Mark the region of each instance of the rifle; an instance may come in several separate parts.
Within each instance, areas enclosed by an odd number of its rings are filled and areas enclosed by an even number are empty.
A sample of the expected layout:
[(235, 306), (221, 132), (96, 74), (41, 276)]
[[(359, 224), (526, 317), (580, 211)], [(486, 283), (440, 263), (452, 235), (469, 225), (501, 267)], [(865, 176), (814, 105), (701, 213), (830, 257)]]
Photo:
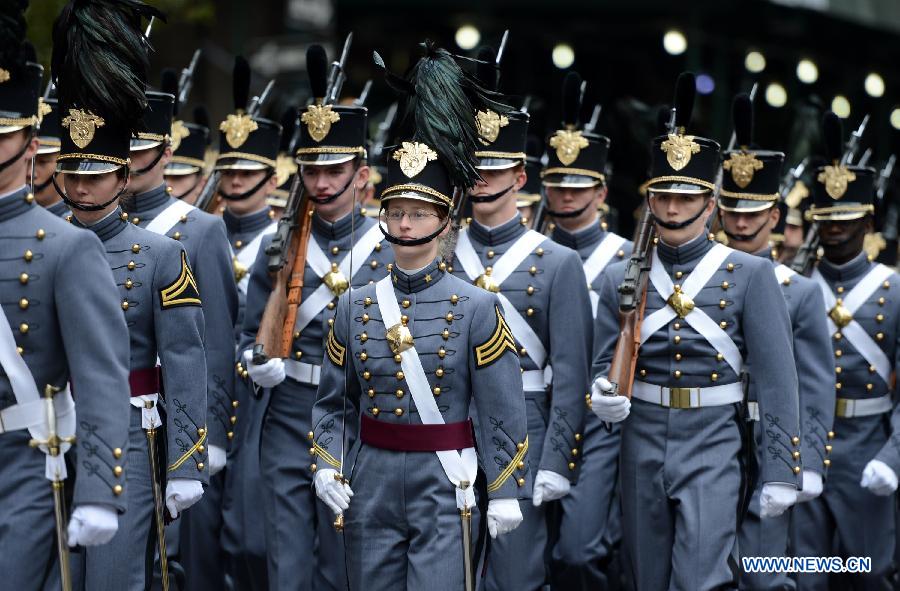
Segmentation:
[(194, 73), (201, 53), (201, 49), (196, 49), (193, 55), (188, 67), (182, 70), (178, 85), (179, 91), (177, 98), (177, 105), (176, 112), (180, 112), (182, 107), (186, 104), (192, 87)]
[(619, 301), (620, 331), (607, 377), (613, 386), (615, 393), (631, 397), (637, 359), (640, 346), (640, 336), (646, 302), (646, 296), (652, 259), (652, 248), (655, 231), (650, 205), (646, 205), (640, 222), (638, 235), (633, 252), (626, 264), (624, 279), (618, 288)]
[[(213, 171), (207, 179), (195, 204), (197, 208), (210, 213), (216, 201), (215, 197), (221, 175), (220, 171)], [(246, 115), (252, 118), (257, 115), (271, 92), (274, 85), (274, 80), (270, 80), (264, 89), (262, 94), (253, 97), (245, 110)]]
[(584, 133), (593, 133), (597, 126), (599, 122), (599, 118), (601, 114), (602, 110), (602, 105), (598, 103), (594, 107), (591, 118), (588, 124), (584, 128)]
[(796, 184), (801, 178), (809, 161), (809, 157), (806, 157), (798, 164), (787, 172), (783, 178), (779, 188), (779, 194), (781, 201), (787, 203), (788, 207), (796, 207), (787, 202), (787, 199)]
[(353, 106), (364, 107), (366, 103), (369, 94), (373, 83), (370, 78), (365, 84), (360, 94), (353, 102)]
[(852, 164), (857, 152), (859, 148), (859, 143), (868, 123), (870, 115), (866, 114), (859, 126), (854, 132), (852, 132), (845, 145), (845, 150), (840, 163), (842, 165), (847, 165)]
[[(272, 280), (272, 288), (262, 316), (253, 351), (253, 363), (259, 365), (264, 363), (272, 356), (282, 358), (289, 357), (294, 335), (294, 326), (301, 301), (307, 249), (310, 238), (312, 206), (302, 181), (302, 175), (298, 173), (294, 176), (284, 213), (279, 221), (272, 241), (266, 248), (265, 253), (268, 258), (267, 269)], [(352, 39), (352, 32), (346, 39), (340, 60), (332, 63), (325, 94), (325, 104), (330, 104), (336, 98), (345, 79), (344, 68)]]

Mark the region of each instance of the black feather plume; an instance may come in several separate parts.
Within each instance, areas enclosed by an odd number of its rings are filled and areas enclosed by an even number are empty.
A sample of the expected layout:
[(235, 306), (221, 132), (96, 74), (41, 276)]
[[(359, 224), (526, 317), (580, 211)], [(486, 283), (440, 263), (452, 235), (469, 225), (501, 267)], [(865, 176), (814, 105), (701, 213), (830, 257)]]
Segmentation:
[(210, 119), (209, 114), (206, 108), (202, 105), (194, 108), (193, 113), (194, 122), (198, 125), (205, 127), (208, 129), (210, 128)]
[(232, 83), (233, 85), (233, 101), (235, 110), (243, 110), (247, 108), (249, 102), (249, 98), (251, 77), (251, 72), (249, 64), (243, 56), (237, 56), (234, 63)]
[(582, 78), (576, 71), (569, 71), (566, 75), (563, 82), (562, 111), (562, 123), (564, 127), (577, 127), (579, 115), (581, 107), (581, 92)]
[(324, 48), (320, 45), (312, 45), (307, 48), (306, 57), (306, 64), (312, 95), (315, 99), (321, 99), (325, 97), (327, 90), (328, 64), (327, 56)]
[(282, 152), (289, 152), (297, 121), (298, 113), (297, 109), (293, 107), (290, 107), (285, 110), (281, 118), (282, 134), (281, 132), (279, 151)]
[(692, 118), (694, 102), (696, 93), (696, 83), (694, 74), (690, 72), (684, 72), (679, 75), (676, 84), (676, 88), (674, 100), (674, 104), (676, 109), (676, 128), (686, 130), (689, 126)]
[(408, 78), (414, 89), (414, 94), (408, 96), (403, 119), (413, 118), (415, 125), (415, 139), (424, 143), (436, 151), (447, 168), (454, 185), (463, 188), (471, 188), (480, 177), (475, 167), (476, 163), (475, 152), (479, 145), (475, 117), (475, 110), (489, 109), (499, 113), (510, 112), (510, 107), (502, 103), (500, 95), (485, 88), (472, 76), (463, 71), (450, 53), (427, 40), (422, 45), (426, 54), (413, 67)]
[(29, 61), (28, 52), (25, 46), (26, 32), (26, 22), (24, 16), (24, 12), (28, 4), (27, 0), (0, 0), (0, 66), (16, 78), (24, 68), (25, 61)]
[(175, 70), (171, 68), (165, 68), (161, 74), (160, 90), (164, 93), (171, 94), (176, 97), (174, 108), (174, 116), (178, 117), (178, 103), (177, 99), (179, 94), (179, 77)]
[(741, 93), (734, 98), (732, 106), (732, 115), (737, 146), (743, 149), (749, 148), (753, 143), (753, 114), (752, 110), (753, 106), (748, 94)]
[(498, 77), (498, 73), (495, 64), (496, 55), (494, 49), (488, 46), (484, 46), (479, 49), (477, 56), (478, 62), (476, 68), (476, 74), (477, 78), (484, 87), (493, 91), (497, 91)]
[(842, 160), (843, 150), (843, 127), (840, 118), (831, 111), (827, 111), (823, 117), (823, 138), (825, 146), (826, 156), (829, 161), (836, 162)]
[(140, 123), (146, 104), (145, 94), (150, 46), (142, 31), (141, 18), (155, 17), (166, 20), (162, 12), (137, 0), (71, 0), (63, 9), (53, 25), (52, 75), (57, 84), (60, 104), (77, 107), (95, 113), (102, 113), (107, 122), (117, 124), (133, 131), (139, 131)]

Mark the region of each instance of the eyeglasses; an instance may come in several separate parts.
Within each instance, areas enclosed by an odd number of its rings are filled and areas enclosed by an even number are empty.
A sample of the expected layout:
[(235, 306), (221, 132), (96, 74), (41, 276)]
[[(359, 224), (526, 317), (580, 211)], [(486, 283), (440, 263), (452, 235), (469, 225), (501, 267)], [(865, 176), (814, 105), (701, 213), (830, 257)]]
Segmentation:
[(429, 218), (439, 218), (440, 216), (434, 213), (423, 210), (417, 210), (410, 212), (408, 212), (402, 209), (389, 209), (384, 211), (384, 216), (388, 221), (395, 222), (400, 222), (405, 215), (413, 224), (424, 223)]

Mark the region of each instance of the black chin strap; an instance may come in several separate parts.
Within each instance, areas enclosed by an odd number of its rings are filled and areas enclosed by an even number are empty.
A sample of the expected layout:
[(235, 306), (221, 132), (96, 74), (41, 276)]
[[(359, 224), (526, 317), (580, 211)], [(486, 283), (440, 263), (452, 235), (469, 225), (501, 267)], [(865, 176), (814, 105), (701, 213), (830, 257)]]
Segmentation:
[(430, 242), (442, 233), (449, 223), (450, 219), (449, 214), (445, 219), (443, 225), (437, 230), (431, 234), (421, 238), (415, 239), (404, 239), (398, 238), (392, 235), (387, 231), (383, 222), (379, 218), (379, 229), (387, 241), (393, 244), (401, 246), (416, 246)]
[(26, 140), (16, 154), (15, 154), (5, 161), (0, 164), (0, 172), (1, 172), (17, 161), (23, 156), (27, 149), (30, 144), (31, 140), (33, 136), (33, 132), (27, 136)]
[(514, 186), (514, 183), (504, 189), (496, 193), (488, 195), (472, 195), (470, 194), (468, 198), (470, 202), (475, 203), (489, 203), (495, 201), (509, 192)]
[[(240, 194), (229, 194), (225, 192), (220, 188), (217, 192), (222, 198), (228, 201), (240, 201), (248, 198), (259, 190), (275, 173), (274, 169), (270, 169), (263, 179), (250, 189)], [(195, 184), (191, 191), (196, 186), (196, 182)]]
[(722, 230), (729, 239), (738, 242), (749, 242), (755, 239), (766, 226), (768, 223), (767, 219), (759, 228), (750, 234), (735, 234), (728, 231), (725, 224), (723, 215), (720, 209), (719, 217), (721, 222)]
[(670, 230), (675, 230), (682, 229), (692, 224), (702, 216), (706, 207), (706, 200), (697, 214), (686, 220), (681, 222), (668, 222), (662, 220), (653, 214), (648, 197), (647, 207), (650, 208), (650, 213), (655, 223), (661, 227)]
[(159, 146), (157, 154), (153, 161), (146, 166), (140, 169), (132, 171), (131, 174), (134, 176), (140, 176), (147, 173), (157, 165), (161, 159), (165, 152), (166, 144), (164, 143)]
[(202, 174), (198, 172), (199, 173), (194, 173), (197, 175), (197, 179), (193, 185), (186, 191), (180, 195), (172, 195), (177, 199), (182, 200), (186, 197), (198, 186), (202, 179)]
[(319, 198), (321, 197), (316, 197), (311, 194), (308, 197), (314, 204), (323, 205), (333, 202), (349, 188), (355, 179), (356, 175), (356, 171), (354, 171), (347, 183), (338, 191), (327, 197)]
[(575, 211), (569, 212), (559, 212), (549, 209), (550, 208), (545, 208), (546, 213), (552, 217), (557, 218), (574, 218), (580, 216), (591, 206), (590, 202), (583, 207)]
[(45, 189), (52, 183), (53, 179), (53, 175), (51, 174), (46, 181), (38, 184), (33, 185), (32, 192), (36, 194), (41, 192)]
[[(50, 179), (57, 193), (69, 207), (81, 211), (89, 212), (102, 210), (120, 198), (125, 191), (127, 185), (127, 181), (123, 186), (113, 197), (106, 202), (98, 205), (84, 205), (70, 200), (66, 194), (59, 186), (56, 179), (58, 173), (54, 173)], [(129, 173), (128, 166), (124, 165), (126, 179)]]

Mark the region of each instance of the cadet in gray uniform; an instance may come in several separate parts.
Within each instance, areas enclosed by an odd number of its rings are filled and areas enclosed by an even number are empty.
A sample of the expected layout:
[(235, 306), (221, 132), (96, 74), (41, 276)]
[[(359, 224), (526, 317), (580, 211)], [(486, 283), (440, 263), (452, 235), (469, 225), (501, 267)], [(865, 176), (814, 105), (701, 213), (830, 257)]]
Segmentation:
[[(607, 569), (621, 538), (621, 508), (617, 490), (620, 425), (604, 425), (591, 413), (587, 414), (583, 436), (579, 482), (560, 502), (561, 511), (558, 537), (551, 554), (551, 575), (554, 588), (577, 590), (599, 590), (609, 587)], [(607, 194), (605, 171), (610, 139), (582, 129), (581, 136), (589, 143), (572, 159), (563, 151), (551, 148), (548, 154), (548, 164), (541, 173), (547, 201), (545, 211), (552, 221), (551, 239), (579, 253), (589, 288), (591, 318), (595, 317), (599, 299), (597, 292), (603, 270), (610, 263), (622, 260), (632, 252), (631, 242), (609, 231), (598, 215), (598, 206), (605, 202)], [(565, 114), (565, 128), (558, 131), (551, 140), (577, 128), (577, 112)], [(569, 82), (565, 87), (575, 90), (580, 85)]]
[(27, 181), (32, 187), (33, 193), (38, 204), (57, 216), (64, 218), (68, 216), (71, 212), (52, 184), (52, 177), (56, 169), (56, 163), (60, 148), (60, 115), (58, 103), (55, 98), (41, 99), (38, 108), (39, 125), (38, 132), (38, 151), (34, 161), (34, 167), (33, 178), (31, 166), (27, 167)]
[(650, 254), (652, 261), (640, 334), (641, 342), (630, 399), (617, 393), (617, 386), (626, 392), (629, 384), (613, 385), (606, 379), (619, 333), (618, 288), (624, 278), (625, 262), (610, 265), (601, 278), (599, 307), (595, 326), (593, 410), (602, 421), (623, 422), (620, 470), (623, 516), (623, 539), (637, 590), (674, 588), (704, 590), (736, 585), (732, 554), (749, 474), (742, 459), (744, 389), (741, 380), (746, 364), (754, 369), (765, 451), (760, 472), (762, 517), (780, 514), (795, 502), (799, 464), (797, 377), (794, 367), (783, 360), (793, 358), (788, 311), (770, 262), (714, 243), (707, 235), (705, 224), (714, 207), (715, 180), (719, 169), (719, 145), (708, 139), (686, 134), (693, 104), (694, 76), (682, 74), (675, 99), (677, 117), (669, 134), (653, 140), (651, 177), (646, 186), (658, 239)]
[[(0, 69), (7, 79), (0, 86), (0, 302), (0, 503), (0, 571), (5, 589), (38, 590), (49, 580), (58, 579), (54, 502), (49, 477), (67, 478), (63, 454), (53, 457), (45, 446), (30, 447), (30, 439), (47, 440), (50, 434), (45, 403), (40, 399), (49, 392), (53, 397), (58, 437), (75, 436), (78, 449), (77, 474), (69, 474), (69, 484), (75, 479), (71, 520), (60, 524), (71, 545), (91, 546), (108, 542), (118, 529), (118, 515), (125, 510), (125, 474), (128, 437), (128, 332), (100, 241), (90, 233), (79, 230), (38, 206), (24, 184), (26, 170), (39, 145), (34, 133), (43, 68), (26, 60), (24, 16), (18, 13), (5, 14), (0, 29)], [(77, 406), (73, 401), (70, 382), (77, 392)], [(59, 449), (64, 454), (71, 446), (63, 442)], [(75, 109), (71, 115), (75, 121), (83, 111)]]
[(199, 106), (194, 109), (194, 123), (177, 120), (173, 121), (172, 148), (172, 157), (165, 166), (164, 175), (166, 184), (171, 190), (171, 195), (192, 205), (196, 203), (206, 181), (205, 170), (205, 155), (208, 148), (210, 131), (208, 113), (204, 107)]
[[(514, 529), (522, 520), (517, 498), (529, 491), (527, 456), (530, 444), (516, 346), (497, 297), (448, 273), (437, 257), (441, 241), (448, 235), (454, 183), (465, 187), (476, 182), (474, 109), (467, 99), (463, 105), (449, 104), (463, 93), (436, 93), (434, 71), (449, 85), (464, 75), (448, 53), (431, 47), (414, 69), (416, 108), (458, 117), (464, 137), (446, 137), (433, 129), (437, 123), (416, 112), (417, 129), (411, 139), (404, 139), (388, 160), (387, 188), (382, 192), (379, 226), (395, 249), (397, 263), (389, 277), (341, 296), (328, 337), (323, 373), (315, 404), (309, 444), (317, 457), (316, 492), (343, 520), (350, 590), (414, 589), (455, 590), (472, 587), (471, 555), (460, 539), (470, 527), (471, 515), (479, 515), (474, 488), (487, 484), (487, 528), (494, 537)], [(345, 431), (355, 432), (355, 413), (360, 415), (359, 438), (354, 451), (346, 455)], [(449, 154), (435, 151), (444, 145), (457, 148)], [(470, 406), (479, 426), (473, 433)], [(435, 96), (447, 102), (434, 105)], [(475, 451), (475, 432), (480, 452)]]
[[(833, 392), (835, 379), (831, 339), (823, 314), (824, 304), (821, 292), (814, 282), (777, 263), (776, 271), (791, 319), (795, 361), (799, 386), (802, 487), (797, 502), (809, 501), (821, 494), (829, 457), (830, 441), (827, 436), (832, 427), (835, 404)], [(781, 215), (777, 206), (784, 158), (783, 153), (752, 149), (752, 103), (747, 95), (739, 95), (734, 101), (734, 116), (737, 150), (726, 153), (718, 206), (721, 222), (729, 243), (734, 249), (772, 260), (770, 237)], [(760, 487), (757, 486), (739, 531), (738, 544), (739, 555), (743, 557), (787, 556), (790, 511), (763, 521), (760, 517)], [(742, 589), (778, 589), (793, 588), (793, 583), (785, 573), (750, 573), (741, 570), (740, 585)], [(760, 424), (757, 383), (751, 376), (747, 416), (755, 427)], [(766, 451), (762, 444), (762, 431), (755, 428), (756, 460), (761, 464)]]
[(548, 537), (545, 503), (566, 496), (577, 477), (580, 460), (590, 357), (590, 301), (579, 254), (528, 228), (517, 209), (516, 194), (525, 181), (524, 159), (528, 114), (519, 112), (498, 113), (488, 109), (477, 112), (481, 147), (476, 154), (481, 178), (469, 193), (474, 219), (467, 229), (460, 231), (451, 271), (457, 275), (499, 296), (522, 363), (530, 444), (535, 470), (532, 503), (523, 503), (524, 523), (514, 533), (493, 543), (487, 562), (486, 589), (539, 589), (548, 577), (544, 558)]
[[(260, 465), (266, 490), (262, 498), (265, 515), (269, 586), (271, 590), (345, 589), (347, 584), (343, 558), (343, 541), (331, 527), (332, 518), (325, 506), (317, 502), (311, 488), (315, 459), (297, 451), (308, 449), (307, 435), (311, 427), (311, 412), (320, 378), (325, 351), (325, 339), (337, 297), (351, 285), (365, 285), (386, 276), (392, 255), (373, 219), (362, 215), (355, 199), (366, 184), (369, 170), (364, 159), (366, 109), (359, 107), (312, 104), (301, 112), (300, 143), (296, 153), (305, 190), (314, 210), (306, 256), (301, 303), (295, 328), (291, 359), (274, 358), (259, 366), (249, 360), (272, 284), (267, 271), (266, 248), (272, 238), (265, 237), (251, 271), (244, 324), (239, 349), (241, 366), (255, 385), (268, 390), (268, 403), (260, 437)], [(316, 545), (298, 552), (297, 537)], [(333, 120), (321, 135), (323, 120)]]
[[(841, 164), (842, 143), (839, 119), (832, 114), (826, 114), (825, 137), (830, 164), (816, 170), (811, 217), (817, 224), (824, 255), (811, 276), (821, 289), (825, 301), (821, 311), (826, 317), (835, 357), (836, 399), (834, 427), (829, 444), (833, 445), (827, 483), (821, 496), (794, 509), (792, 541), (797, 556), (870, 556), (872, 571), (866, 575), (856, 574), (843, 583), (859, 588), (883, 588), (890, 572), (895, 540), (895, 497), (900, 461), (900, 415), (894, 402), (891, 374), (897, 370), (900, 279), (890, 268), (871, 262), (862, 248), (865, 233), (872, 231), (874, 169)], [(829, 574), (797, 574), (798, 589), (829, 589)]]

